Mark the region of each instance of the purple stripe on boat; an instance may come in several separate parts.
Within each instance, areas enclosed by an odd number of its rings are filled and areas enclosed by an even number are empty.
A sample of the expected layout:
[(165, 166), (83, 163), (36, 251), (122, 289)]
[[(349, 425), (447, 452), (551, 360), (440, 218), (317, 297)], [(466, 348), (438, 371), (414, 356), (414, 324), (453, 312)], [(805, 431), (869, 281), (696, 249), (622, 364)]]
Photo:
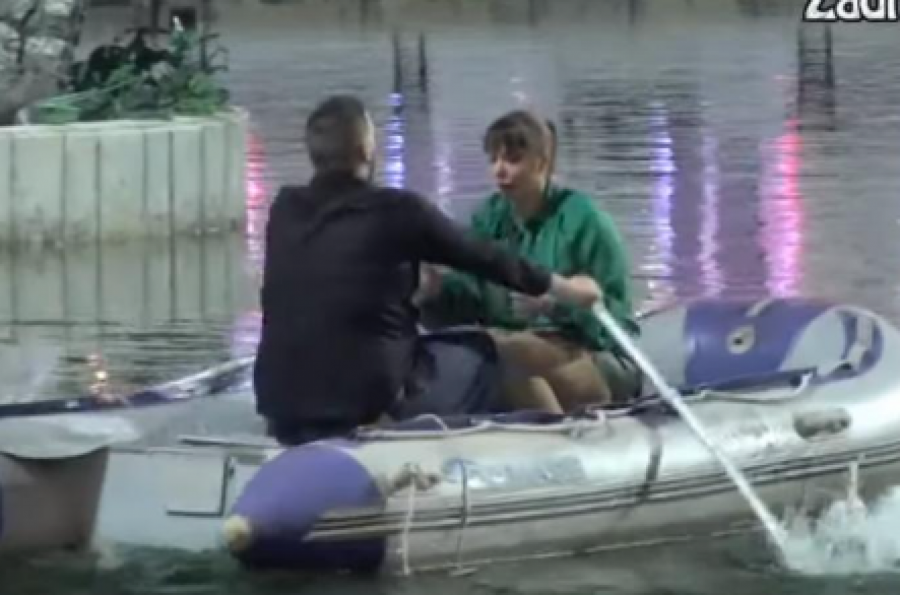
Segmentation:
[[(777, 300), (769, 304), (756, 316), (748, 316), (749, 309), (753, 306), (752, 302), (710, 301), (698, 301), (690, 306), (685, 322), (685, 339), (689, 356), (685, 372), (685, 380), (690, 386), (703, 385), (740, 376), (771, 373), (780, 369), (796, 340), (813, 320), (830, 308), (831, 304), (813, 301), (795, 300)], [(729, 343), (733, 332), (744, 326), (752, 327), (755, 338), (745, 351), (733, 351)]]
[(250, 526), (253, 538), (250, 546), (234, 555), (244, 563), (257, 567), (289, 569), (346, 570), (369, 572), (377, 570), (384, 559), (386, 544), (385, 538), (352, 538), (315, 542), (305, 540), (316, 524), (326, 512), (383, 505), (383, 498), (368, 470), (351, 455), (337, 448), (343, 441), (308, 444), (286, 450), (262, 466), (249, 482), (231, 512), (244, 519)]

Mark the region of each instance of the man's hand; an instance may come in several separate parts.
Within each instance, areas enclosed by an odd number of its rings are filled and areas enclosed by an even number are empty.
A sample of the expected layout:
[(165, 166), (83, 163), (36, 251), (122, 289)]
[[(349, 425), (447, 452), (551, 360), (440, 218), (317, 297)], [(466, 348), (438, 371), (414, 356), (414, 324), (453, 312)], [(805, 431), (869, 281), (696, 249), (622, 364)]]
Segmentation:
[(536, 298), (513, 292), (510, 296), (512, 310), (517, 317), (524, 318), (530, 320), (550, 314), (555, 303), (554, 299), (548, 295), (541, 296)]
[(417, 306), (437, 297), (441, 290), (443, 273), (440, 269), (433, 265), (423, 263), (420, 267), (419, 287), (413, 296), (413, 301)]
[(601, 288), (593, 278), (583, 275), (577, 275), (570, 277), (564, 277), (554, 274), (552, 280), (549, 295), (563, 302), (573, 305), (585, 307), (590, 307), (602, 299), (603, 295)]

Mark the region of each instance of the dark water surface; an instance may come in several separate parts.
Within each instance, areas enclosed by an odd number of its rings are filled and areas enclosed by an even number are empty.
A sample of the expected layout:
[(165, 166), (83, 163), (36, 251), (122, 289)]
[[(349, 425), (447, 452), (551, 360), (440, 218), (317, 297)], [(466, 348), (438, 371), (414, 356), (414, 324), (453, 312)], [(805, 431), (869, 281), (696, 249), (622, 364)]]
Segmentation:
[[(280, 183), (304, 181), (309, 172), (298, 139), (307, 110), (327, 92), (353, 92), (372, 104), (382, 132), (382, 179), (424, 191), (451, 212), (463, 217), (491, 187), (478, 139), (490, 119), (515, 106), (533, 106), (558, 121), (561, 134), (560, 178), (596, 195), (620, 224), (633, 254), (634, 276), (643, 308), (701, 296), (811, 295), (857, 302), (900, 321), (900, 30), (896, 24), (799, 27), (800, 4), (760, 0), (299, 0), (279, 2), (245, 0), (217, 4), (230, 56), (228, 79), (236, 101), (252, 113), (247, 237), (181, 240), (171, 243), (0, 257), (0, 399), (51, 397), (87, 387), (93, 379), (87, 358), (98, 354), (114, 388), (166, 379), (251, 350), (257, 338), (256, 283), (267, 200)], [(0, 593), (218, 594), (231, 593), (532, 593), (536, 594), (895, 593), (900, 582), (887, 574), (835, 579), (792, 577), (773, 571), (757, 545), (741, 540), (493, 568), (465, 578), (432, 577), (380, 582), (247, 576), (221, 555), (115, 551), (102, 571), (81, 557), (53, 556), (0, 568)], [(92, 11), (89, 38), (113, 34), (129, 15), (119, 7)]]

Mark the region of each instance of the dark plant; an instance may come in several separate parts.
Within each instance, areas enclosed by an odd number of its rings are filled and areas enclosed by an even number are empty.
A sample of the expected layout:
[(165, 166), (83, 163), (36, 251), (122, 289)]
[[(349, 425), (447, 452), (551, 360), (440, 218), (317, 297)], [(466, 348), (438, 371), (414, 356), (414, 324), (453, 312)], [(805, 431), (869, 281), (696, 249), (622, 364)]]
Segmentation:
[(218, 34), (202, 35), (182, 28), (176, 23), (171, 31), (161, 31), (156, 34), (167, 37), (166, 46), (158, 48), (148, 41), (151, 36), (147, 29), (128, 30), (126, 43), (116, 42), (96, 48), (85, 61), (74, 64), (67, 93), (31, 105), (29, 119), (34, 123), (66, 123), (80, 121), (100, 121), (122, 119), (167, 119), (176, 116), (192, 116), (211, 115), (227, 106), (229, 98), (228, 92), (216, 80), (216, 74), (228, 68), (224, 60), (225, 50), (217, 45), (211, 48), (211, 43), (218, 39)]

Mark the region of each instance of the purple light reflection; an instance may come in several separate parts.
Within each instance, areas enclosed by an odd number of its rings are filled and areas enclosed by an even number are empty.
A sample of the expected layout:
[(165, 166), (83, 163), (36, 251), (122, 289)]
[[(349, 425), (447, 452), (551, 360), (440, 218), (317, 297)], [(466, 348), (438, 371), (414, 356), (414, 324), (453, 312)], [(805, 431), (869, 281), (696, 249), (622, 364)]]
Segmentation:
[(385, 185), (389, 187), (402, 188), (406, 186), (406, 168), (404, 160), (405, 154), (405, 122), (403, 116), (403, 111), (405, 107), (405, 99), (401, 93), (391, 93), (389, 100), (391, 115), (386, 122), (384, 134), (385, 141), (384, 150), (385, 159), (383, 176)]
[(719, 196), (720, 174), (717, 156), (718, 152), (718, 142), (712, 130), (705, 126), (701, 127), (702, 191), (699, 238), (700, 248), (698, 255), (701, 287), (704, 297), (715, 297), (721, 294), (723, 287), (723, 276), (718, 262), (719, 206)]
[(653, 180), (651, 191), (652, 224), (656, 247), (656, 263), (651, 267), (658, 272), (655, 279), (648, 280), (649, 298), (652, 304), (644, 307), (651, 308), (660, 303), (670, 301), (676, 295), (672, 277), (673, 239), (672, 216), (672, 199), (674, 191), (674, 175), (677, 171), (673, 158), (672, 139), (669, 130), (669, 120), (666, 106), (656, 101), (651, 106), (655, 112), (650, 117), (651, 173)]

